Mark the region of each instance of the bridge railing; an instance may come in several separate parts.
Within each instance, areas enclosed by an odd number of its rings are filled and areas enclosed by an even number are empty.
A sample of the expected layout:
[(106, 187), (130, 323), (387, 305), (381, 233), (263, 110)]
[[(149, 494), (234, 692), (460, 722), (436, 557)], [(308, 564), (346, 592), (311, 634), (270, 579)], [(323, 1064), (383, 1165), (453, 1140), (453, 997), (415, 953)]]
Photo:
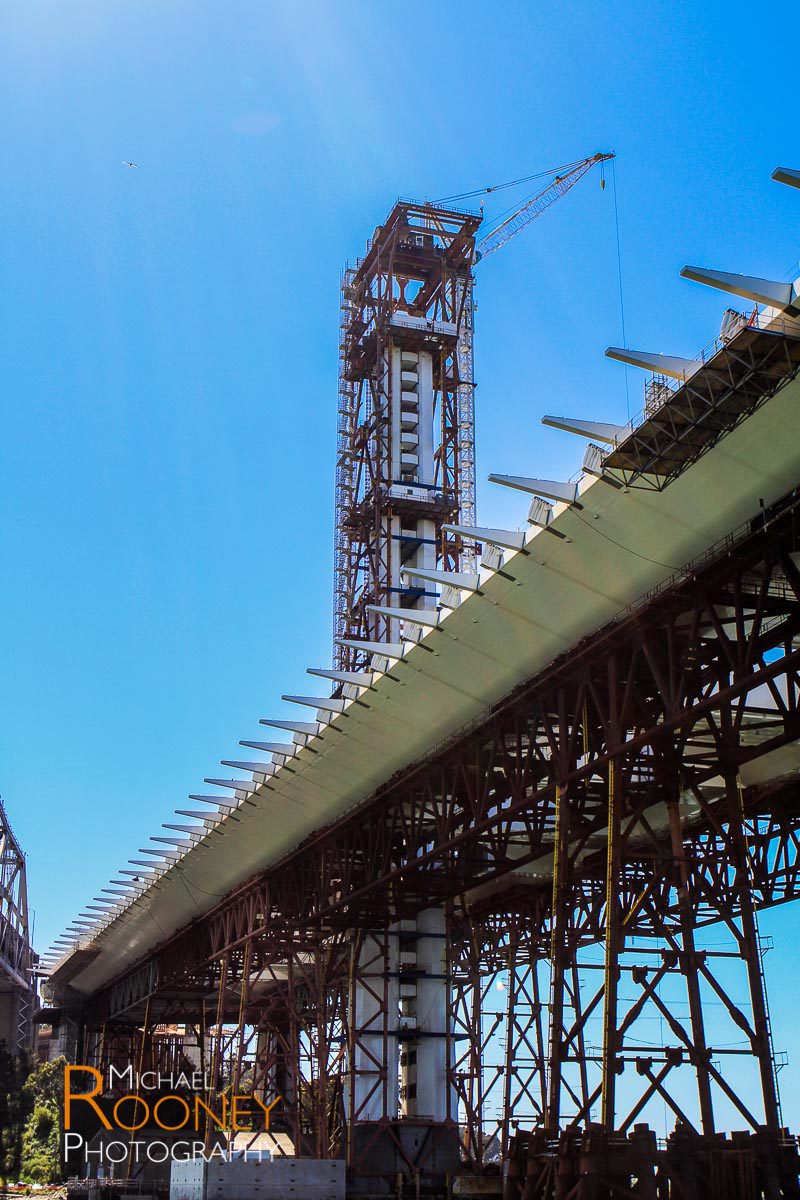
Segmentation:
[(680, 378), (669, 377), (661, 373), (653, 372), (646, 375), (644, 385), (645, 402), (642, 408), (627, 422), (626, 426), (632, 432), (651, 418), (671, 397), (679, 388), (690, 380), (697, 371), (708, 365), (720, 354), (727, 350), (738, 334), (747, 329), (771, 333), (777, 336), (800, 336), (800, 320), (777, 316), (774, 309), (761, 310), (755, 309), (748, 311), (727, 310), (720, 333), (703, 346), (689, 361), (690, 365)]

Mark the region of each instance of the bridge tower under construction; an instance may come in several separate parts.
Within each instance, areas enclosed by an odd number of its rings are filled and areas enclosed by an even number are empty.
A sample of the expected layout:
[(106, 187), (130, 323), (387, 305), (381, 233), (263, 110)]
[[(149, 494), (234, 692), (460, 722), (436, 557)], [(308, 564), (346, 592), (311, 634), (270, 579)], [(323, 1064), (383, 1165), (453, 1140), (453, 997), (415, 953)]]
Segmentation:
[(399, 641), (401, 619), (398, 609), (432, 607), (432, 588), (411, 572), (439, 567), (456, 571), (474, 565), (474, 547), (442, 527), (449, 523), (474, 524), (475, 502), (472, 268), (480, 216), (426, 204), (397, 201), (384, 224), (377, 227), (363, 257), (342, 276), (335, 538), (334, 607), (334, 664), (339, 671), (354, 672), (366, 663), (366, 643)]

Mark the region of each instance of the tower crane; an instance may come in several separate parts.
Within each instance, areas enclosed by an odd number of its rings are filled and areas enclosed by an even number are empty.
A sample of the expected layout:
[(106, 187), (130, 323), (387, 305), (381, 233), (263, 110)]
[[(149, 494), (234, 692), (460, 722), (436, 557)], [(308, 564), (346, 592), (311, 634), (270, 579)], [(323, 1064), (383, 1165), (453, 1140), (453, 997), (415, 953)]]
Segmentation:
[[(598, 153), (578, 162), (555, 169), (556, 174), (539, 193), (525, 201), (518, 209), (488, 232), (476, 246), (476, 261), (481, 261), (498, 250), (569, 191), (594, 166), (611, 160), (615, 157), (614, 153)], [(606, 180), (601, 176), (601, 188)]]
[[(593, 155), (535, 175), (445, 198), (447, 202), (462, 201), (513, 187), (547, 176), (549, 181), (542, 190), (527, 199), (514, 211), (489, 230), (477, 244), (475, 258), (476, 263), (486, 258), (500, 249), (563, 196), (586, 174), (595, 166), (603, 164), (615, 158), (613, 151)], [(605, 178), (601, 175), (601, 188), (605, 187)]]

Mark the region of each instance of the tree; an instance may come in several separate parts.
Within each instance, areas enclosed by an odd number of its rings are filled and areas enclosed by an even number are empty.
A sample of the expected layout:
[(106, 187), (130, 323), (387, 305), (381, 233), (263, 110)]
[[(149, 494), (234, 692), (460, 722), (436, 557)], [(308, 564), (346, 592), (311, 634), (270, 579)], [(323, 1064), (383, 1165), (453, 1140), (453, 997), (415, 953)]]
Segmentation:
[(63, 1134), (63, 1086), (65, 1059), (60, 1058), (54, 1061), (40, 1064), (29, 1074), (22, 1088), (26, 1114), (20, 1141), (20, 1178), (26, 1182), (48, 1184), (60, 1182), (63, 1176), (62, 1152)]
[(22, 1129), (28, 1114), (28, 1101), (22, 1089), (30, 1068), (30, 1063), (26, 1056), (16, 1056), (11, 1053), (4, 1042), (0, 1040), (0, 1181), (15, 1181), (20, 1178)]

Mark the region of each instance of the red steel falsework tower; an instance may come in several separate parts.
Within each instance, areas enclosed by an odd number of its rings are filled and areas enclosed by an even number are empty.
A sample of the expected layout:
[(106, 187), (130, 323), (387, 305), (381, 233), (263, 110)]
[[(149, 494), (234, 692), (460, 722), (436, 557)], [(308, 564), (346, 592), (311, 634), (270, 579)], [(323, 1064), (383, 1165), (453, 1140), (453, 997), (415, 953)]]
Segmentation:
[(442, 529), (445, 523), (474, 524), (475, 506), (472, 270), (475, 259), (475, 238), (480, 216), (426, 204), (398, 201), (369, 243), (364, 258), (344, 271), (342, 283), (336, 498), (334, 608), (334, 666), (341, 672), (355, 672), (366, 663), (366, 649), (345, 642), (396, 642), (401, 634), (397, 609), (432, 607), (424, 582), (402, 575), (403, 568), (467, 570), (474, 565), (474, 547)]

